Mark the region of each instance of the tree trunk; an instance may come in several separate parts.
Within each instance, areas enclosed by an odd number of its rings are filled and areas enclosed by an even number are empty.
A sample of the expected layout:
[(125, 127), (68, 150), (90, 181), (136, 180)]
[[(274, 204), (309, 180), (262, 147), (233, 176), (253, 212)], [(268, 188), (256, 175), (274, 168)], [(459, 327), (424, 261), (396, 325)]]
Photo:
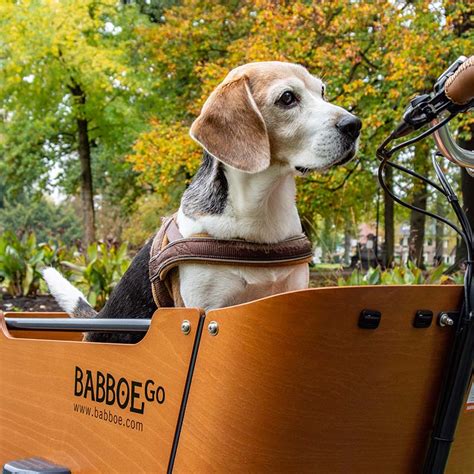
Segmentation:
[[(394, 257), (394, 202), (390, 196), (384, 191), (384, 223), (385, 243), (384, 247), (385, 253), (385, 266), (388, 267), (393, 263)], [(393, 170), (389, 165), (385, 169), (385, 182), (390, 191), (393, 192)]]
[[(425, 226), (426, 216), (423, 214), (412, 210), (410, 217), (409, 252), (409, 258), (418, 268), (424, 268), (423, 246), (425, 234)], [(423, 185), (414, 195), (412, 204), (417, 207), (425, 210), (427, 201), (426, 196), (426, 185)]]
[[(434, 264), (437, 265), (443, 263), (444, 249), (444, 224), (438, 220), (435, 220), (435, 249)], [(445, 213), (444, 204), (443, 199), (446, 199), (439, 193), (437, 193), (436, 198), (436, 214), (444, 217)]]
[(344, 231), (344, 253), (343, 262), (345, 266), (349, 266), (351, 262), (351, 231), (349, 227), (346, 227)]
[[(424, 268), (423, 247), (425, 235), (425, 225), (426, 215), (415, 211), (411, 211), (410, 218), (409, 253), (409, 260), (415, 263), (417, 267)], [(426, 176), (428, 172), (428, 150), (425, 144), (420, 143), (415, 146), (414, 169), (419, 174)], [(413, 196), (412, 205), (421, 209), (426, 210), (427, 204), (427, 184), (417, 179), (413, 179)]]
[(331, 224), (329, 218), (325, 217), (321, 237), (321, 244), (322, 252), (321, 261), (325, 263), (331, 261), (331, 242), (330, 244), (331, 236), (330, 237), (331, 228), (330, 230)]
[(93, 186), (91, 166), (91, 161), (90, 146), (88, 136), (88, 122), (84, 119), (78, 119), (77, 121), (79, 140), (79, 153), (81, 168), (81, 198), (83, 209), (83, 218), (85, 234), (84, 233), (85, 244), (88, 245), (95, 241), (95, 215), (93, 197)]
[[(472, 228), (474, 229), (474, 178), (470, 176), (464, 168), (461, 168), (461, 182), (462, 202), (464, 211), (465, 211)], [(459, 239), (459, 243), (456, 250), (456, 261), (458, 264), (467, 259), (467, 253), (463, 239)], [(471, 125), (471, 139), (467, 141), (460, 141), (459, 145), (463, 148), (470, 150), (474, 150), (474, 125)]]
[(465, 211), (472, 228), (474, 229), (474, 178), (470, 176), (467, 172), (465, 168), (462, 168), (461, 173), (461, 179), (462, 197), (463, 207)]
[[(469, 175), (464, 168), (461, 168), (461, 180), (462, 202), (464, 211), (465, 211), (472, 228), (474, 229), (474, 178)], [(467, 253), (464, 241), (460, 237), (458, 240), (458, 245), (456, 249), (456, 265), (458, 265), (464, 261), (465, 261), (467, 257)]]
[(78, 148), (81, 170), (80, 180), (81, 190), (81, 196), (84, 230), (84, 242), (86, 246), (95, 241), (95, 215), (93, 197), (93, 185), (91, 165), (91, 156), (88, 126), (88, 122), (83, 113), (83, 108), (86, 102), (86, 96), (82, 89), (79, 85), (75, 84), (70, 89), (76, 101), (80, 108), (78, 116), (76, 120), (78, 133)]

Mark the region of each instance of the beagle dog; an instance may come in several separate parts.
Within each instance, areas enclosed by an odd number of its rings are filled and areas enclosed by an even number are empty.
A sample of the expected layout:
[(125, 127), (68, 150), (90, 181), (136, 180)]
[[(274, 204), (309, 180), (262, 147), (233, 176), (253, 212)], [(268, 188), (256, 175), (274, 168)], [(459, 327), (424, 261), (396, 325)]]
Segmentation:
[[(302, 233), (302, 228), (295, 202), (296, 187), (294, 177), (314, 171), (320, 172), (349, 161), (356, 153), (362, 121), (346, 110), (326, 101), (324, 83), (300, 65), (280, 62), (258, 62), (236, 67), (211, 94), (191, 127), (190, 134), (204, 149), (202, 164), (187, 190), (183, 194), (177, 216), (178, 228), (183, 237), (204, 233), (219, 239), (240, 239), (261, 243), (276, 243)], [(277, 267), (257, 267), (184, 263), (178, 267), (180, 297), (185, 307), (200, 307), (206, 310), (242, 303), (281, 292), (307, 288), (309, 279), (308, 264)], [(136, 256), (104, 307), (98, 314), (90, 307), (84, 296), (51, 267), (43, 273), (51, 291), (64, 310), (74, 317), (121, 318), (150, 318), (156, 309), (148, 276), (148, 263), (151, 239)], [(142, 336), (90, 334), (88, 340), (134, 342)]]

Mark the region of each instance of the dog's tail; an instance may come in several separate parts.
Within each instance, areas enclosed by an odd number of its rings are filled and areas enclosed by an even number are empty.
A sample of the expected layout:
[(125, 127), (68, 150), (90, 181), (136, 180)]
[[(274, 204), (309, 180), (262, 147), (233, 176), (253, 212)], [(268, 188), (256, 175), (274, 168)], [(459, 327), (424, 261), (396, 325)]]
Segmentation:
[(51, 267), (49, 267), (42, 270), (42, 274), (47, 283), (51, 293), (63, 310), (69, 314), (72, 318), (94, 318), (98, 313), (91, 307), (86, 298), (81, 292), (65, 279), (58, 271)]

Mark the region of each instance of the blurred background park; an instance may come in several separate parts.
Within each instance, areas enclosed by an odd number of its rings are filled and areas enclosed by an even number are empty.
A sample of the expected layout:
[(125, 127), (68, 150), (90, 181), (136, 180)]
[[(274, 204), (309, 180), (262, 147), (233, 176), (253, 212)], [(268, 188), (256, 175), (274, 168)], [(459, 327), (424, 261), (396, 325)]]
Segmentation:
[[(449, 283), (462, 281), (463, 248), (450, 228), (392, 203), (377, 186), (375, 149), (399, 120), (411, 97), (430, 90), (438, 75), (459, 56), (473, 54), (473, 3), (459, 0), (302, 1), (120, 0), (0, 0), (0, 309), (47, 309), (47, 299), (25, 300), (47, 291), (38, 271), (45, 265), (54, 265), (85, 292), (93, 306), (101, 307), (138, 248), (158, 229), (161, 217), (177, 209), (182, 193), (199, 165), (202, 150), (188, 136), (189, 127), (210, 92), (234, 66), (253, 61), (278, 60), (300, 63), (326, 82), (328, 99), (352, 111), (364, 121), (358, 157), (343, 168), (299, 180), (297, 201), (304, 228), (315, 246), (312, 285)], [(447, 203), (421, 184), (395, 172), (387, 178), (392, 189), (405, 200), (417, 206), (451, 218)], [(474, 181), (466, 172), (444, 163), (450, 180), (460, 195), (474, 224)], [(432, 141), (425, 141), (400, 156), (400, 162), (426, 176), (431, 176)], [(472, 150), (474, 123), (470, 116), (450, 124), (458, 139)]]

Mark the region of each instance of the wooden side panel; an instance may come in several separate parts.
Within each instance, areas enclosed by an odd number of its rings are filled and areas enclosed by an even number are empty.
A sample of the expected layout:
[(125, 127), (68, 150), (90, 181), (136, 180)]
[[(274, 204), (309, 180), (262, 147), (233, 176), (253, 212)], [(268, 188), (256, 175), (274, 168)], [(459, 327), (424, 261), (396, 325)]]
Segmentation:
[[(194, 309), (163, 309), (158, 311), (144, 340), (135, 345), (129, 345), (19, 339), (10, 338), (4, 326), (0, 342), (0, 463), (25, 457), (40, 456), (71, 468), (73, 472), (87, 473), (136, 472), (166, 472), (179, 412), (200, 313)], [(186, 336), (180, 330), (182, 319), (188, 319), (192, 326), (191, 334)]]
[[(461, 287), (406, 286), (402, 287), (356, 287), (313, 289), (279, 295), (240, 306), (211, 311), (206, 318), (175, 465), (176, 473), (214, 472), (225, 473), (303, 472), (340, 473), (419, 473), (426, 448), (447, 351), (452, 338), (452, 329), (438, 327), (435, 322), (428, 329), (414, 329), (412, 322), (417, 309), (431, 309), (436, 316), (441, 310), (458, 310), (461, 294)], [(473, 438), (464, 434), (456, 438), (456, 472), (469, 473), (474, 471)], [(375, 330), (359, 329), (357, 323), (361, 310), (367, 308), (382, 311), (381, 326)], [(209, 335), (205, 327), (212, 319), (219, 323), (218, 336)], [(469, 425), (472, 434), (474, 413), (461, 422)]]
[(455, 439), (451, 449), (446, 470), (446, 474), (470, 474), (474, 473), (474, 411), (471, 404), (468, 411), (468, 406), (467, 402), (468, 394), (474, 381), (474, 375), (472, 375), (468, 391), (466, 394), (465, 401), (458, 424), (455, 435)]
[[(38, 339), (61, 340), (81, 341), (83, 338), (83, 333), (52, 331), (30, 331), (9, 331), (12, 337), (24, 339)], [(6, 312), (3, 317), (28, 318), (66, 318), (70, 316), (66, 313), (60, 312)]]

